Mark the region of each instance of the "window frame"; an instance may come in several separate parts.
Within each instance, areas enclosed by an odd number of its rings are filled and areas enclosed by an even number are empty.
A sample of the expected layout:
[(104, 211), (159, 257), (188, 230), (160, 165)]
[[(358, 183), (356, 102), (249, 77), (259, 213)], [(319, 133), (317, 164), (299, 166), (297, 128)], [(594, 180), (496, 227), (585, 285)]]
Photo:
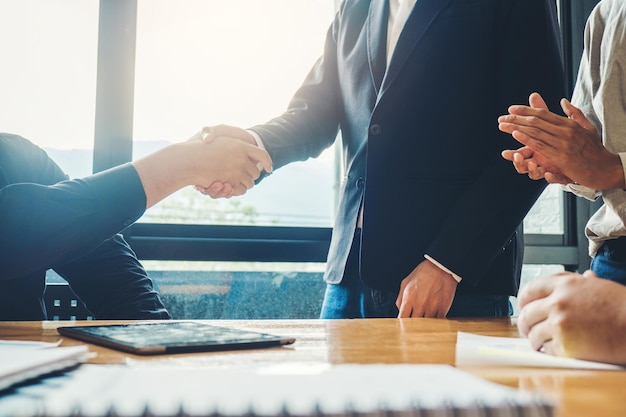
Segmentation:
[[(331, 235), (331, 228), (250, 226), (219, 226), (140, 223), (127, 228), (124, 234), (140, 259), (159, 260), (290, 262), (325, 262)], [(132, 160), (137, 0), (109, 0), (100, 2), (95, 131), (94, 144), (94, 173)], [(597, 208), (597, 203), (590, 203), (567, 193), (563, 201), (564, 233), (559, 235), (537, 234), (526, 234), (524, 264), (562, 264), (568, 270), (581, 270), (588, 269), (587, 240), (584, 234), (584, 226), (591, 213)], [(560, 14), (564, 61), (568, 85), (571, 93), (582, 47), (584, 24), (589, 13), (598, 0), (567, 0), (560, 5)]]

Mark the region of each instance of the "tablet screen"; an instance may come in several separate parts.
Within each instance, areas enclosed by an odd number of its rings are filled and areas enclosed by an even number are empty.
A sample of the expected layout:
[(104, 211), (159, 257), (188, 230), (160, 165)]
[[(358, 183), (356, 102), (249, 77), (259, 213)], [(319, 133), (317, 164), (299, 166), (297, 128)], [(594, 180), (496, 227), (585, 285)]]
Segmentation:
[(151, 354), (246, 349), (287, 345), (294, 343), (296, 339), (251, 331), (221, 327), (198, 322), (187, 322), (165, 321), (156, 323), (140, 323), (108, 325), (61, 327), (57, 329), (60, 334), (88, 342), (138, 354)]

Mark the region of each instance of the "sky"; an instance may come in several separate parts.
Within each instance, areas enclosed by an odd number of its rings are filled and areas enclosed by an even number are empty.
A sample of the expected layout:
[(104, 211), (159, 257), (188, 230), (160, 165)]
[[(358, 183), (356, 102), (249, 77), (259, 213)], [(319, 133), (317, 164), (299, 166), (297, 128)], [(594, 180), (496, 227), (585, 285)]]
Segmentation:
[[(334, 15), (334, 0), (138, 0), (134, 140), (184, 140), (204, 125), (226, 123), (248, 127), (281, 113), (317, 57), (321, 54), (326, 31)], [(0, 67), (0, 131), (23, 135), (41, 146), (65, 149), (92, 147), (94, 124), (99, 1), (95, 0), (0, 0), (0, 53), (3, 58)]]

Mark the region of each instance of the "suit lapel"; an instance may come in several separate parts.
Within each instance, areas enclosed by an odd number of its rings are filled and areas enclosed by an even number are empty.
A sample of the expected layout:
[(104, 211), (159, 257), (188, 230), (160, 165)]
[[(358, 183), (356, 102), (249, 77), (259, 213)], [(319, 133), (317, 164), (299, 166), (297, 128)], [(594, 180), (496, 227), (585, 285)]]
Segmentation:
[(452, 0), (417, 0), (416, 4), (408, 18), (396, 45), (391, 61), (383, 79), (382, 88), (383, 93), (395, 79), (411, 52), (419, 42), (430, 25), (444, 7), (449, 4)]
[(386, 68), (386, 48), (389, 7), (388, 0), (372, 0), (370, 4), (367, 31), (367, 52), (370, 71), (377, 95), (379, 93)]

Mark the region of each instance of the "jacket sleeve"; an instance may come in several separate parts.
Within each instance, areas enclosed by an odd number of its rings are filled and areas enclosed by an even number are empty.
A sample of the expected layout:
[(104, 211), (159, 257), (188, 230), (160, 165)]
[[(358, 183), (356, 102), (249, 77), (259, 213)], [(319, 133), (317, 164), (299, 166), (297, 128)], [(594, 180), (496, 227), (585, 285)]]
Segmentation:
[[(475, 285), (510, 239), (546, 185), (545, 181), (533, 181), (515, 171), (509, 162), (500, 157), (501, 149), (515, 149), (521, 146), (509, 135), (498, 132), (498, 142), (502, 146), (491, 150), (494, 156), (484, 168), (480, 176), (459, 199), (457, 204), (451, 210), (444, 225), (427, 249), (427, 254), (461, 277), (468, 284)], [(517, 0), (507, 17), (502, 22), (497, 64), (500, 76), (494, 82), (498, 83), (500, 114), (505, 114), (509, 105), (527, 103), (529, 94), (535, 91), (541, 93), (551, 110), (560, 113), (559, 100), (566, 95), (555, 5), (554, 0)], [(494, 114), (494, 126), (497, 126), (497, 114)]]
[(325, 43), (323, 55), (318, 59), (293, 97), (284, 113), (264, 124), (249, 128), (260, 136), (266, 149), (272, 158), (274, 169), (278, 168), (294, 161), (301, 161), (317, 156), (335, 141), (339, 128), (339, 118), (343, 111), (339, 96), (337, 63), (336, 38), (342, 12), (340, 11), (328, 31)]
[(86, 305), (96, 319), (166, 319), (171, 318), (157, 292), (152, 281), (132, 250), (121, 235), (116, 235), (106, 240), (92, 251), (65, 264), (54, 266), (54, 270), (69, 282), (72, 289)]
[[(6, 165), (4, 170), (9, 182), (17, 181), (0, 188), (0, 247), (0, 279), (5, 280), (19, 277), (32, 272), (68, 262), (88, 253), (138, 219), (144, 213), (146, 198), (139, 178), (133, 166), (128, 164), (81, 179), (57, 181), (65, 177), (60, 169), (38, 147), (38, 151), (10, 156), (16, 161), (17, 168), (10, 171)], [(36, 173), (33, 175), (17, 175), (21, 169)]]

